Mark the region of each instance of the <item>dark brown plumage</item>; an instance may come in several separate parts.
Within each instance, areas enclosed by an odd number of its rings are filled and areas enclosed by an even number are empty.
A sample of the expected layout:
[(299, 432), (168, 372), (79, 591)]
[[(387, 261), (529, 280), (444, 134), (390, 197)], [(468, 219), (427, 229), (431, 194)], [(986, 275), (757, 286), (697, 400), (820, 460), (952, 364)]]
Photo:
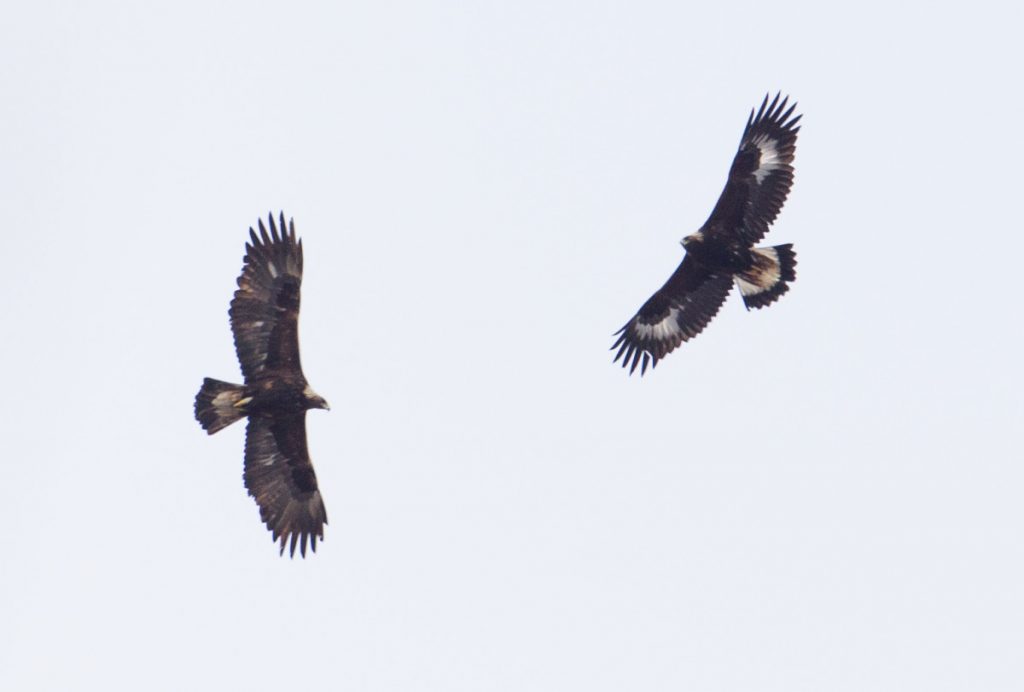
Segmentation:
[(761, 308), (771, 304), (787, 291), (795, 276), (796, 257), (791, 244), (759, 248), (752, 247), (762, 239), (782, 208), (793, 182), (793, 162), (800, 115), (792, 117), (795, 103), (787, 109), (788, 98), (781, 99), (778, 93), (770, 103), (767, 95), (756, 113), (752, 110), (731, 167), (725, 187), (709, 217), (699, 231), (682, 239), (686, 254), (676, 271), (619, 332), (612, 349), (618, 349), (615, 359), (632, 374), (640, 364), (642, 374), (681, 344), (699, 334), (717, 313), (735, 282), (747, 308)]
[(280, 216), (280, 231), (270, 215), (269, 230), (259, 221), (259, 235), (251, 228), (243, 268), (229, 311), (234, 340), (245, 383), (239, 385), (206, 378), (195, 400), (195, 416), (209, 435), (244, 417), (248, 417), (245, 450), (244, 483), (260, 508), (261, 517), (284, 553), (286, 545), (293, 557), (297, 546), (304, 557), (307, 544), (315, 552), (317, 539), (323, 540), (323, 528), (328, 519), (307, 448), (305, 417), (308, 408), (329, 408), (325, 400), (312, 391), (301, 370), (298, 341), (298, 322), (302, 268), (302, 244), (296, 239), (293, 221), (286, 227), (283, 212)]

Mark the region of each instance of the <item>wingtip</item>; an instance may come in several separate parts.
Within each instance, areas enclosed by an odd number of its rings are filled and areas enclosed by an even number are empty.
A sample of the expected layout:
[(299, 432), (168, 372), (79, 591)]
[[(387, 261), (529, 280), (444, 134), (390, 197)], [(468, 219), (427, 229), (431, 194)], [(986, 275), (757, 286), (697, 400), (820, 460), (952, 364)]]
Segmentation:
[(268, 232), (267, 226), (259, 218), (259, 228), (263, 246), (268, 246), (272, 245), (275, 232), (273, 218), (269, 216), (270, 228), (270, 232)]
[(280, 239), (280, 234), (272, 212), (268, 212), (268, 218), (270, 229), (272, 242), (276, 244)]
[(316, 554), (318, 540), (322, 542), (323, 538), (322, 530), (319, 534), (315, 533), (308, 533), (304, 531), (293, 531), (280, 534), (279, 538), (275, 535), (275, 541), (279, 543), (279, 556), (283, 557), (286, 550), (288, 551), (290, 559), (294, 559), (297, 551), (300, 558), (307, 558), (307, 547), (310, 554)]

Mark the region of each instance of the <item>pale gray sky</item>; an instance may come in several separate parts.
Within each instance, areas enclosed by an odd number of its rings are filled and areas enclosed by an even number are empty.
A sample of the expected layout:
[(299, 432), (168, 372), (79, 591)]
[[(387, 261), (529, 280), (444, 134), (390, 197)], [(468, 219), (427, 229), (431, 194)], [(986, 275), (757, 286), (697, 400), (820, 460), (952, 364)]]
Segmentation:
[[(1023, 421), (1020, 212), (1022, 11), (1009, 3), (905, 4), (582, 2), (172, 3), (9, 3), (0, 30), (0, 207), (4, 214), (4, 463), (0, 464), (0, 511), (8, 538), (0, 572), (0, 688), (14, 690), (114, 689), (597, 690), (1019, 690), (1024, 688), (1024, 478), (1019, 449)], [(334, 410), (309, 414), (310, 447), (331, 521), (319, 552), (307, 561), (281, 559), (241, 483), (243, 426), (207, 438), (191, 415), (202, 376), (239, 380), (226, 314), (250, 223), (280, 208), (295, 219), (306, 253), (301, 330), (305, 373)], [(800, 263), (794, 289), (772, 308), (748, 314), (735, 294), (707, 330), (641, 380), (611, 364), (613, 335), (680, 261), (679, 238), (700, 226), (716, 200), (750, 108), (779, 88), (804, 112), (793, 191), (767, 242), (794, 242)]]

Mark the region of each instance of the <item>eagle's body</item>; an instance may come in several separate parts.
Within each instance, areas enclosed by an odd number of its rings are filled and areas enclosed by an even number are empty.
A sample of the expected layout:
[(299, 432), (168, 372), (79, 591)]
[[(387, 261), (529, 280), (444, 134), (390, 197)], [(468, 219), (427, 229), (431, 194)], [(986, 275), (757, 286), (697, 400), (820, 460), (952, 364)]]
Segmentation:
[(713, 211), (701, 229), (681, 240), (686, 252), (678, 269), (620, 331), (612, 349), (618, 349), (615, 359), (632, 372), (641, 364), (641, 374), (681, 344), (699, 334), (717, 313), (735, 282), (748, 309), (765, 307), (779, 298), (795, 278), (796, 259), (791, 245), (755, 248), (783, 206), (793, 182), (792, 165), (800, 116), (791, 117), (796, 104), (786, 109), (788, 99), (779, 100), (778, 94), (769, 106), (767, 95), (756, 115), (752, 111), (730, 170), (726, 185)]
[(246, 436), (244, 482), (259, 506), (263, 520), (284, 549), (289, 542), (291, 556), (298, 545), (304, 557), (307, 541), (315, 552), (317, 539), (323, 540), (323, 527), (328, 521), (307, 448), (304, 413), (311, 408), (328, 408), (327, 403), (311, 389), (302, 371), (299, 357), (297, 327), (302, 273), (302, 245), (296, 240), (293, 223), (286, 227), (282, 213), (280, 234), (271, 216), (269, 233), (260, 221), (260, 235), (250, 228), (251, 243), (247, 244), (243, 270), (229, 313), (245, 384), (239, 385), (206, 378), (195, 402), (195, 417), (210, 435), (244, 417), (249, 417)]

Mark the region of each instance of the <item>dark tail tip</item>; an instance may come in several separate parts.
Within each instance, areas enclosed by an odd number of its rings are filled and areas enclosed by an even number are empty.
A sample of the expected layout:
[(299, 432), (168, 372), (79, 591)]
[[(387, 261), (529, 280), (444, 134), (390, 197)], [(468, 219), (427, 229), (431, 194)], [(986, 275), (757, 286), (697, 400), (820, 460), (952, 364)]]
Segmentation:
[(789, 290), (789, 282), (794, 281), (796, 277), (796, 256), (792, 243), (778, 246), (754, 249), (755, 265), (751, 269), (735, 276), (746, 308), (760, 309), (773, 303)]

